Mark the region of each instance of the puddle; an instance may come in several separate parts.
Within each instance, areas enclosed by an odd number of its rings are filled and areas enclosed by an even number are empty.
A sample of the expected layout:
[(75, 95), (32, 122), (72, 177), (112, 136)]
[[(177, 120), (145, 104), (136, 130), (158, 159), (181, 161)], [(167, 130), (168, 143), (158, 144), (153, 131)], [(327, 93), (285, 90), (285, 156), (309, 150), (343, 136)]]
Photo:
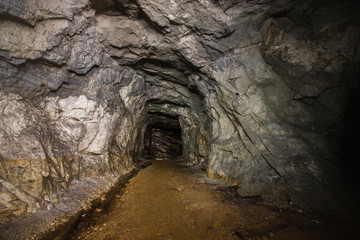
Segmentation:
[(140, 171), (122, 190), (122, 194), (117, 194), (109, 209), (105, 211), (98, 209), (95, 215), (89, 218), (85, 217), (71, 237), (71, 239), (102, 239), (106, 240), (125, 239), (225, 239), (304, 239), (308, 240), (315, 239), (352, 239), (352, 233), (346, 225), (340, 225), (335, 222), (327, 222), (317, 216), (310, 215), (300, 212), (284, 212), (265, 204), (259, 196), (241, 199), (234, 192), (234, 187), (217, 184), (207, 179), (203, 172), (181, 166), (169, 161), (153, 161), (152, 165)]

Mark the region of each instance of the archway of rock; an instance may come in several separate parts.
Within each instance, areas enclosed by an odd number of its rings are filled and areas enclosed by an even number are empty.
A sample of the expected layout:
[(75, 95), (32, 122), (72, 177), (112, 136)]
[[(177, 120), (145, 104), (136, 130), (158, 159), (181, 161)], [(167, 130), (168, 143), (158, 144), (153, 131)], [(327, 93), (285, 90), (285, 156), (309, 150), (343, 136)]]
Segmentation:
[(145, 100), (145, 107), (140, 115), (142, 119), (139, 123), (137, 134), (139, 135), (135, 144), (134, 148), (140, 150), (135, 152), (134, 160), (136, 161), (137, 157), (151, 159), (176, 159), (188, 163), (194, 164), (205, 163), (207, 158), (207, 145), (209, 132), (206, 128), (209, 123), (209, 118), (205, 100), (204, 92), (207, 88), (201, 89), (201, 78), (201, 74), (189, 63), (181, 57), (173, 61), (165, 61), (153, 56), (149, 58), (145, 58), (133, 65), (134, 69), (143, 77), (145, 90), (143, 96)]

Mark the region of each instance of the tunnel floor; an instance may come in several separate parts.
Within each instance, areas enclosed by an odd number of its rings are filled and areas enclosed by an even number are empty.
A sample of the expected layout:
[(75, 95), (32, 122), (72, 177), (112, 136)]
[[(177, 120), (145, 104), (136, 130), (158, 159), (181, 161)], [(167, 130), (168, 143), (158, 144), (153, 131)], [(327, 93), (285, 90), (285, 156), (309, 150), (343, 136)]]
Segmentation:
[(140, 171), (121, 191), (107, 210), (98, 209), (93, 216), (85, 217), (78, 227), (72, 234), (70, 239), (170, 239), (289, 239), (355, 239), (349, 226), (345, 224), (341, 225), (335, 219), (329, 220), (319, 215), (305, 213), (298, 209), (294, 211), (285, 211), (261, 201), (260, 197), (242, 198), (237, 195), (236, 188), (223, 182), (207, 178), (204, 172), (199, 169), (188, 168), (169, 161), (153, 161), (152, 165)]

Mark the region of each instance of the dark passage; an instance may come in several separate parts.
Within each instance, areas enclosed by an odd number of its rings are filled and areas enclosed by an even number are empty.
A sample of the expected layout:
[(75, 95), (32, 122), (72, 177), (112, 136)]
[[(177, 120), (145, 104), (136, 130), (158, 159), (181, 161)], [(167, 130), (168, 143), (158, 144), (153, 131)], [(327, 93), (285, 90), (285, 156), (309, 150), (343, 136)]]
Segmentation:
[(344, 114), (344, 133), (341, 140), (341, 154), (340, 156), (342, 165), (341, 165), (343, 172), (344, 178), (349, 182), (355, 186), (359, 186), (360, 181), (357, 175), (358, 170), (356, 167), (360, 158), (360, 154), (357, 147), (359, 147), (357, 139), (360, 133), (360, 94), (360, 88), (358, 87), (351, 90), (349, 94), (348, 103), (345, 109)]
[(146, 131), (144, 140), (145, 144), (146, 155), (151, 158), (156, 158), (173, 159), (181, 156), (182, 152), (181, 128), (177, 116), (172, 116), (156, 113), (158, 114), (150, 114), (150, 122), (148, 126)]

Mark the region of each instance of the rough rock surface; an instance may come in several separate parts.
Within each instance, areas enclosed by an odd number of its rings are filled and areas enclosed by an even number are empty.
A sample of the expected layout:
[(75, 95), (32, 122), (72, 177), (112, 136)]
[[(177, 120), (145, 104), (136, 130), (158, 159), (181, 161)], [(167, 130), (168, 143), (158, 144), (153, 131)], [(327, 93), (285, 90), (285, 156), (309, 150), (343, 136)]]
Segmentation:
[(0, 164), (0, 213), (3, 220), (14, 215), (23, 215), (51, 202), (50, 196), (76, 180), (94, 176), (119, 176), (131, 170), (134, 163), (145, 153), (145, 129), (154, 122), (175, 123), (181, 127), (182, 157), (188, 164), (202, 164), (213, 178), (217, 176), (239, 183), (241, 195), (261, 195), (274, 201), (291, 201), (310, 208), (323, 208), (333, 205), (334, 197), (339, 190), (336, 152), (338, 145), (334, 144), (333, 133), (342, 129), (342, 118), (349, 91), (358, 85), (360, 53), (359, 5), (352, 1), (319, 1), (250, 0), (216, 1), (204, 0), (192, 1), (168, 0), (88, 1), (69, 0), (45, 1), (26, 0), (21, 2), (13, 1), (1, 1), (0, 6)]

